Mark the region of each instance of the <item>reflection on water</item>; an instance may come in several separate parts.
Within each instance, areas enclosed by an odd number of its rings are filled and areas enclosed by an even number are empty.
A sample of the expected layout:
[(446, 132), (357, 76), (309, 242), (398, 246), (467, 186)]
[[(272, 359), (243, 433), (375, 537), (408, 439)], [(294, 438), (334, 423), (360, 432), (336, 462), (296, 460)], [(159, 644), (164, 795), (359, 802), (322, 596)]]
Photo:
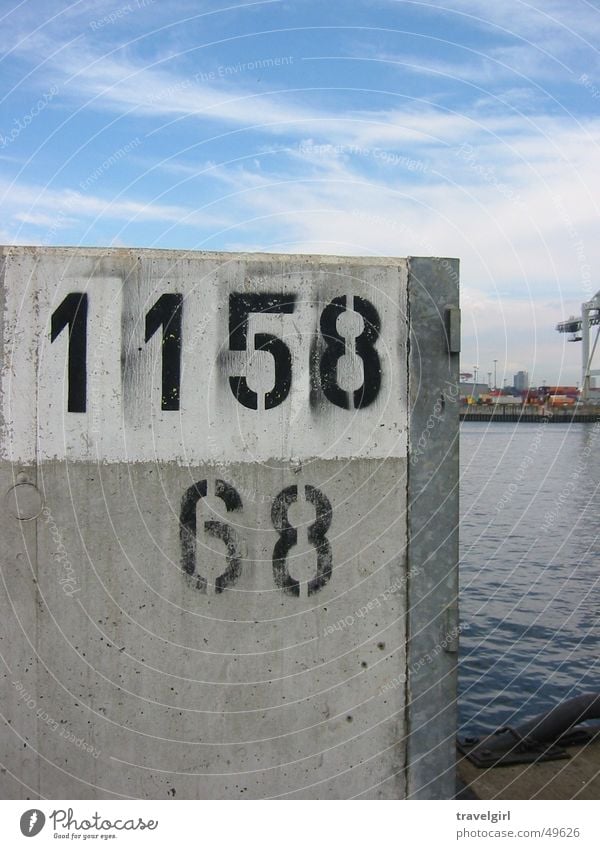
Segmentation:
[(462, 622), (468, 626), (461, 636), (459, 699), (462, 730), (472, 732), (520, 722), (572, 696), (591, 691), (600, 691), (599, 669), (600, 559), (600, 422), (595, 424), (545, 424), (463, 423), (461, 427), (461, 528), (460, 597)]

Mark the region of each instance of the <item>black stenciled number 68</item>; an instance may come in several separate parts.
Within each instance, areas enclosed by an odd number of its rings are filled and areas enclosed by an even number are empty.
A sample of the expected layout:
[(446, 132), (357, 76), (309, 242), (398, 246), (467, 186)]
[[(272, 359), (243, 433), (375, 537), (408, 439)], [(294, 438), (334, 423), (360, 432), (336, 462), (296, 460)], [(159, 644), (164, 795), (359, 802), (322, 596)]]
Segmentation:
[[(231, 293), (229, 301), (229, 347), (231, 351), (247, 351), (248, 320), (250, 313), (293, 313), (296, 296), (270, 293), (253, 293)], [(275, 380), (273, 388), (265, 394), (264, 403), (265, 409), (271, 409), (282, 403), (289, 394), (292, 376), (292, 360), (289, 348), (282, 340), (269, 333), (254, 333), (254, 350), (266, 351), (273, 356), (275, 367)], [(254, 410), (258, 410), (258, 395), (249, 387), (245, 376), (230, 376), (229, 380), (232, 391), (236, 398), (243, 406)]]
[[(373, 304), (359, 296), (353, 295), (353, 309), (363, 318), (364, 326), (362, 333), (355, 340), (356, 353), (363, 360), (363, 385), (353, 392), (354, 409), (367, 407), (375, 401), (381, 386), (381, 365), (379, 355), (374, 345), (379, 336), (381, 325), (379, 314)], [(340, 358), (346, 354), (346, 341), (337, 331), (337, 319), (348, 309), (346, 296), (341, 296), (334, 299), (326, 306), (321, 315), (320, 328), (326, 347), (320, 361), (320, 379), (322, 391), (330, 402), (341, 408), (350, 409), (350, 393), (340, 387), (337, 380), (337, 365)]]
[[(205, 479), (190, 486), (185, 492), (182, 498), (180, 516), (180, 536), (183, 571), (196, 578), (196, 587), (203, 593), (207, 593), (207, 579), (197, 572), (197, 534), (196, 507), (199, 500), (207, 495), (207, 480)], [(229, 524), (214, 520), (206, 520), (203, 529), (211, 536), (220, 540), (225, 544), (227, 552), (227, 569), (215, 580), (215, 592), (219, 593), (236, 582), (241, 572), (241, 558), (240, 545), (236, 531)], [(216, 480), (215, 485), (215, 495), (224, 502), (227, 512), (242, 510), (242, 501), (234, 487), (222, 480)]]
[[(272, 561), (275, 584), (285, 592), (296, 597), (300, 597), (300, 583), (290, 575), (287, 559), (290, 551), (297, 543), (297, 529), (290, 524), (288, 517), (289, 507), (298, 499), (298, 488), (294, 485), (284, 489), (273, 500), (271, 512), (272, 523), (279, 536), (273, 550)], [(315, 507), (315, 521), (307, 527), (308, 540), (317, 552), (317, 568), (315, 577), (307, 582), (307, 592), (309, 596), (317, 592), (329, 582), (333, 570), (331, 546), (326, 535), (332, 522), (332, 508), (328, 499), (322, 491), (311, 485), (305, 485), (305, 499)], [(183, 571), (195, 579), (196, 586), (202, 594), (207, 594), (207, 579), (198, 572), (197, 555), (197, 529), (196, 508), (199, 500), (207, 496), (207, 480), (203, 479), (189, 487), (182, 496), (180, 516), (180, 540)], [(210, 535), (223, 541), (227, 550), (227, 569), (215, 580), (215, 592), (220, 593), (235, 583), (241, 574), (241, 558), (240, 543), (236, 531), (226, 523), (210, 520), (204, 522), (204, 530)], [(215, 495), (223, 500), (228, 512), (242, 510), (242, 501), (234, 487), (222, 480), (217, 480), (215, 484)]]
[[(288, 517), (289, 506), (297, 501), (298, 493), (297, 486), (293, 485), (281, 491), (274, 499), (271, 514), (272, 522), (280, 537), (275, 545), (273, 553), (273, 572), (275, 583), (287, 593), (296, 596), (300, 596), (300, 583), (290, 576), (287, 560), (288, 553), (297, 543), (297, 529), (290, 524)], [(308, 539), (317, 551), (317, 572), (315, 577), (308, 582), (307, 592), (309, 596), (319, 591), (330, 580), (332, 572), (332, 554), (331, 547), (326, 535), (331, 524), (332, 514), (331, 504), (322, 491), (310, 485), (305, 485), (305, 500), (314, 505), (316, 514), (315, 522), (308, 526)]]

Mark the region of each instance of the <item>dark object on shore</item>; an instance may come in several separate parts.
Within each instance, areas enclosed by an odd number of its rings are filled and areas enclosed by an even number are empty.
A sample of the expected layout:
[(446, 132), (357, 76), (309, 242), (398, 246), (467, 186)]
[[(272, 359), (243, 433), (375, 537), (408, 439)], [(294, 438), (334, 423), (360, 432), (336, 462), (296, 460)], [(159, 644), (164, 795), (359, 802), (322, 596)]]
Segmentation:
[(575, 726), (590, 719), (600, 719), (600, 693), (583, 695), (566, 701), (548, 712), (515, 728), (504, 727), (485, 737), (462, 737), (457, 739), (457, 749), (478, 767), (485, 768), (568, 758), (568, 753), (560, 746), (554, 744), (570, 745), (587, 742), (590, 734), (584, 729), (569, 732)]
[(600, 693), (578, 696), (560, 704), (549, 712), (519, 726), (516, 731), (525, 739), (532, 739), (538, 742), (553, 742), (559, 740), (571, 727), (590, 719), (600, 719)]

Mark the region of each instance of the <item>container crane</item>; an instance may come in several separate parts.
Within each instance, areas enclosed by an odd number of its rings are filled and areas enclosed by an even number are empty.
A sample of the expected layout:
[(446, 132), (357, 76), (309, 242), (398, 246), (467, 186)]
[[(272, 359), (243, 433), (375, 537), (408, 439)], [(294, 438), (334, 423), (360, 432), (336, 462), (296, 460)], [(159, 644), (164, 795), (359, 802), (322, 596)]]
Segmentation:
[[(591, 377), (600, 374), (600, 369), (593, 369), (592, 365), (600, 333), (600, 290), (592, 299), (582, 304), (581, 309), (581, 317), (572, 316), (568, 319), (557, 324), (556, 328), (557, 332), (570, 334), (570, 341), (582, 341), (582, 371), (581, 384), (582, 388), (581, 397), (583, 401), (589, 400), (590, 393)], [(594, 340), (591, 346), (590, 342), (592, 333), (591, 328), (597, 326)]]

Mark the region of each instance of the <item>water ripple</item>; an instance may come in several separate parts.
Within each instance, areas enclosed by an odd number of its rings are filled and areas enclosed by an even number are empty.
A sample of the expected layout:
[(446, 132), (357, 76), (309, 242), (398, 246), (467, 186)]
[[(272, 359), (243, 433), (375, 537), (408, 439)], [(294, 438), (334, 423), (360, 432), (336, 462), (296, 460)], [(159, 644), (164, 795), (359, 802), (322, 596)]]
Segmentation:
[(532, 426), (502, 424), (466, 423), (461, 426), (461, 621), (470, 626), (461, 635), (459, 698), (461, 729), (472, 733), (522, 721), (574, 695), (600, 689), (598, 677), (600, 623), (600, 539), (597, 526), (600, 512), (600, 435), (593, 424)]

